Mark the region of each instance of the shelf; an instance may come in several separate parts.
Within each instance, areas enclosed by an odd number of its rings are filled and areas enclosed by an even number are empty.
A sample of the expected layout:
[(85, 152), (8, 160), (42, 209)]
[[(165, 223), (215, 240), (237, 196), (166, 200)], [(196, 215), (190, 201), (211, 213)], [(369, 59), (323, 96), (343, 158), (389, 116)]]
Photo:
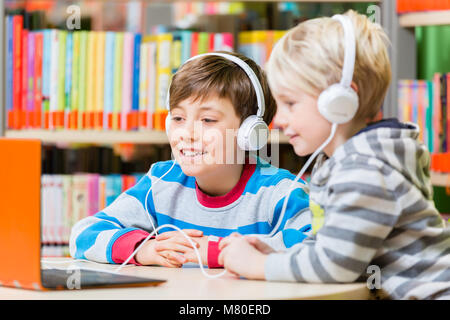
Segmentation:
[[(168, 140), (165, 131), (158, 131), (154, 130), (144, 131), (130, 131), (126, 132), (116, 131), (99, 131), (91, 130), (75, 131), (63, 130), (59, 131), (41, 130), (9, 130), (5, 132), (5, 137), (9, 138), (32, 139), (38, 139), (46, 143), (56, 144), (73, 143), (82, 143), (106, 145), (121, 143), (146, 144), (167, 144)], [(279, 135), (279, 143), (288, 143), (288, 138), (280, 132)]]
[(403, 14), (399, 16), (399, 22), (400, 26), (405, 27), (427, 26), (436, 25), (450, 25), (450, 10), (444, 10), (442, 11), (433, 11), (419, 12), (409, 13)]

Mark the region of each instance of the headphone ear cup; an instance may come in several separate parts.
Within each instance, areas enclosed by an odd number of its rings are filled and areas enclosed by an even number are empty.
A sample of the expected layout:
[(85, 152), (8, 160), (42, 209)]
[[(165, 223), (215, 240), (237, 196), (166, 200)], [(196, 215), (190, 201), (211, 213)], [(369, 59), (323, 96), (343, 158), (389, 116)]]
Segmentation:
[(169, 135), (170, 124), (171, 122), (171, 117), (170, 112), (169, 112), (166, 117), (165, 120), (165, 126), (166, 134)]
[(324, 116), (330, 123), (343, 124), (353, 119), (359, 107), (359, 99), (357, 94), (351, 87), (349, 88), (345, 87), (340, 84), (333, 84), (321, 93), (318, 99), (318, 109), (322, 116)]
[(259, 117), (255, 115), (251, 115), (244, 120), (240, 127), (238, 131), (237, 140), (238, 145), (241, 150), (250, 151), (254, 151), (258, 150), (262, 148), (267, 144), (269, 131), (267, 124)]

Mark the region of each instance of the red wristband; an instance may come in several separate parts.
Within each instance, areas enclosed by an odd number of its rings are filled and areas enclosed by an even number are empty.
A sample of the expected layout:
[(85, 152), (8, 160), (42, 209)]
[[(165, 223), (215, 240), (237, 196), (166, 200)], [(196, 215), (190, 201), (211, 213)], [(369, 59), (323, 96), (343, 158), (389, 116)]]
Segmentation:
[(220, 265), (218, 261), (219, 253), (220, 255), (219, 244), (220, 242), (223, 238), (218, 237), (214, 236), (209, 236), (208, 241), (208, 249), (207, 253), (208, 263), (208, 268), (219, 268), (224, 266)]

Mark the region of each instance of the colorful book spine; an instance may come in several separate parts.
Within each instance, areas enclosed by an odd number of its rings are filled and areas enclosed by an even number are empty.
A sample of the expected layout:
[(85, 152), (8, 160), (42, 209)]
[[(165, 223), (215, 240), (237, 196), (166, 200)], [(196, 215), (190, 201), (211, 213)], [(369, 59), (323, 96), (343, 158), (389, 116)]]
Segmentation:
[(43, 30), (43, 49), (44, 47), (43, 56), (42, 81), (42, 126), (45, 130), (50, 128), (50, 94), (51, 72), (51, 56), (52, 50), (51, 30)]
[(13, 117), (12, 113), (13, 109), (13, 85), (14, 63), (13, 38), (13, 16), (8, 15), (6, 18), (6, 75), (5, 92), (6, 114), (7, 122), (6, 120), (6, 125), (8, 129), (13, 129)]
[(79, 87), (80, 83), (79, 79), (80, 71), (80, 32), (73, 32), (72, 39), (72, 71), (70, 102), (70, 111), (68, 119), (69, 124), (68, 126), (70, 130), (78, 129), (78, 111)]
[(145, 36), (141, 46), (140, 60), (139, 87), (139, 129), (147, 129), (147, 110), (148, 98), (147, 94), (148, 82), (149, 66), (150, 68), (149, 61), (149, 49), (150, 51), (149, 43), (145, 41)]
[(148, 59), (147, 57), (148, 63), (148, 83), (146, 87), (147, 97), (147, 104), (145, 110), (146, 114), (145, 115), (146, 120), (145, 121), (145, 127), (148, 129), (153, 129), (155, 121), (156, 101), (156, 78), (157, 70), (156, 66), (157, 46), (157, 41), (150, 41), (148, 44)]
[(105, 32), (97, 32), (95, 39), (96, 44), (95, 59), (95, 90), (95, 99), (93, 108), (94, 110), (93, 128), (99, 130), (103, 130), (103, 112), (104, 102), (105, 70), (105, 58), (104, 60), (105, 52), (105, 46), (106, 36)]
[(77, 104), (78, 102), (77, 114), (78, 120), (77, 118), (78, 129), (83, 129), (87, 128), (86, 118), (87, 90), (87, 78), (88, 44), (88, 31), (80, 31), (80, 48), (78, 68), (79, 69), (78, 88), (78, 95)]
[(22, 101), (21, 97), (22, 91), (22, 83), (21, 79), (22, 71), (22, 40), (23, 20), (23, 16), (17, 15), (13, 17), (13, 57), (14, 61), (13, 74), (13, 107), (11, 116), (12, 118), (12, 129), (20, 129), (20, 112), (22, 109)]
[(447, 152), (450, 152), (450, 73), (448, 73), (445, 75), (446, 79), (446, 88), (444, 89), (446, 93), (446, 105), (444, 105), (447, 111), (447, 121), (446, 125), (447, 131)]
[(26, 117), (27, 119), (28, 107), (27, 103), (28, 101), (28, 82), (29, 78), (28, 74), (30, 70), (28, 66), (28, 37), (29, 31), (24, 23), (24, 27), (22, 30), (22, 70), (21, 79), (22, 83), (21, 90), (21, 107), (19, 110), (19, 129), (27, 129)]
[(154, 125), (155, 129), (160, 130), (165, 130), (165, 118), (167, 115), (167, 111), (165, 106), (166, 102), (166, 98), (167, 92), (169, 85), (171, 76), (170, 59), (171, 45), (173, 38), (172, 34), (168, 33), (157, 35), (157, 59), (156, 82), (155, 118)]
[(53, 125), (55, 129), (64, 129), (64, 124), (65, 100), (65, 78), (66, 56), (66, 49), (67, 31), (63, 30), (59, 30), (59, 43), (58, 50), (59, 48), (58, 58), (57, 79), (58, 83), (57, 88), (57, 107), (56, 111)]
[(208, 52), (209, 46), (209, 34), (206, 32), (199, 32), (198, 37), (198, 45), (197, 54), (203, 54)]
[(36, 50), (35, 45), (35, 35), (33, 32), (29, 32), (28, 37), (27, 70), (28, 68), (27, 77), (27, 94), (26, 98), (27, 102), (26, 114), (25, 123), (25, 127), (29, 129), (33, 127), (33, 120), (34, 116), (33, 114), (34, 110), (34, 106), (35, 98), (34, 100), (35, 72), (35, 55), (36, 57), (35, 50)]
[(64, 128), (69, 129), (70, 127), (69, 118), (72, 112), (72, 101), (71, 97), (72, 91), (72, 83), (73, 61), (73, 32), (67, 33), (66, 42), (65, 70), (64, 87), (64, 104), (65, 108), (64, 113)]
[(115, 41), (114, 62), (114, 84), (113, 107), (113, 113), (111, 119), (111, 129), (115, 130), (119, 130), (120, 126), (120, 114), (122, 106), (122, 71), (123, 51), (124, 33), (118, 32), (120, 33), (116, 33)]
[(125, 32), (124, 37), (123, 45), (122, 84), (122, 102), (120, 130), (125, 131), (129, 129), (129, 124), (128, 122), (131, 111), (132, 99), (132, 86), (133, 78), (132, 80), (133, 60), (133, 47), (134, 37), (133, 33), (129, 32)]
[(86, 82), (86, 104), (85, 119), (86, 129), (93, 129), (94, 125), (94, 115), (95, 93), (95, 88), (96, 70), (95, 66), (96, 50), (96, 32), (92, 31), (87, 33), (87, 43)]
[(438, 153), (440, 149), (440, 136), (442, 131), (441, 118), (441, 112), (440, 89), (441, 89), (440, 82), (440, 74), (435, 74), (433, 78), (433, 130), (433, 148), (431, 152)]
[(56, 121), (57, 116), (56, 116), (59, 106), (58, 107), (59, 99), (58, 101), (59, 83), (58, 71), (59, 63), (59, 34), (60, 34), (58, 30), (51, 30), (51, 40), (50, 44), (51, 48), (50, 59), (50, 92), (49, 115), (49, 129), (55, 129)]
[(182, 40), (181, 33), (177, 31), (173, 33), (173, 41), (171, 47), (171, 65), (172, 73), (175, 73), (180, 66), (181, 65), (182, 47)]
[(43, 73), (44, 69), (43, 64), (43, 53), (44, 49), (43, 36), (44, 36), (43, 32), (35, 32), (35, 51), (36, 55), (35, 58), (34, 73), (35, 77), (34, 88), (34, 95), (33, 93), (34, 101), (34, 105), (32, 127), (37, 129), (42, 127), (42, 121), (43, 95), (43, 87), (42, 89), (43, 81)]
[(113, 105), (113, 98), (114, 76), (114, 59), (115, 45), (114, 47), (115, 40), (115, 36), (114, 32), (106, 32), (105, 41), (105, 58), (104, 77), (104, 96), (103, 125), (103, 129), (107, 130), (111, 128), (108, 124), (108, 119), (112, 119)]
[(139, 86), (140, 76), (140, 66), (141, 58), (140, 60), (142, 38), (141, 34), (137, 33), (134, 35), (133, 64), (133, 69), (132, 73), (133, 77), (132, 88), (132, 102), (130, 118), (130, 124), (129, 129), (133, 130), (137, 130), (139, 126), (139, 92), (140, 84)]

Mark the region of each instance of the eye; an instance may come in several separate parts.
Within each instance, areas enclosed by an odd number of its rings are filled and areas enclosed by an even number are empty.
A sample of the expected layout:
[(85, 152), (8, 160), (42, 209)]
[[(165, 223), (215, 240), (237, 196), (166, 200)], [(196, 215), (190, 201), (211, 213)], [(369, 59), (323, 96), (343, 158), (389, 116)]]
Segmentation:
[(292, 108), (295, 104), (295, 102), (293, 101), (285, 101), (284, 103), (288, 108)]
[(171, 119), (176, 122), (180, 122), (184, 119), (182, 117), (178, 116), (173, 116)]
[(208, 123), (214, 123), (218, 121), (213, 119), (207, 118), (202, 119), (203, 122)]

